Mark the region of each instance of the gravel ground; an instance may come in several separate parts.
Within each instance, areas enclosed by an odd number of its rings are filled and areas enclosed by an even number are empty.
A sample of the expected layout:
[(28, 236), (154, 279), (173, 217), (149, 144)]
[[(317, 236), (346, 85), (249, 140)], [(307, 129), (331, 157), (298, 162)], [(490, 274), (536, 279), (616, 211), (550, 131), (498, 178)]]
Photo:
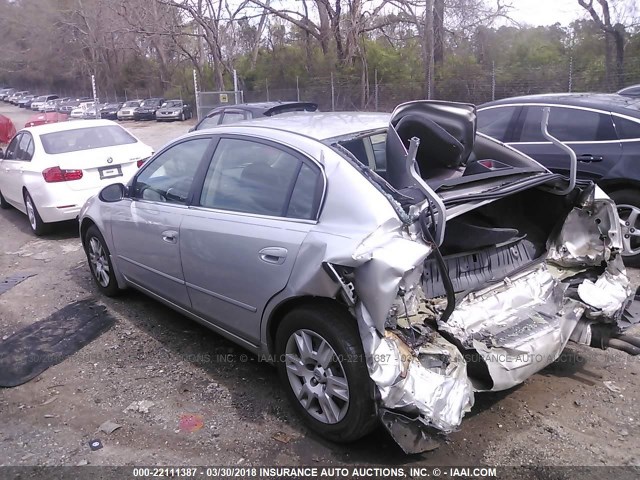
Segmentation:
[[(0, 296), (0, 339), (78, 299), (92, 298), (105, 305), (118, 320), (115, 326), (83, 349), (21, 387), (0, 390), (0, 465), (141, 465), (145, 464), (214, 465), (461, 465), (640, 465), (640, 365), (637, 359), (616, 351), (602, 351), (580, 346), (568, 346), (561, 359), (517, 388), (502, 393), (477, 395), (476, 404), (458, 431), (445, 438), (440, 449), (420, 455), (406, 457), (382, 429), (351, 445), (329, 444), (306, 429), (288, 406), (274, 370), (230, 342), (139, 293), (129, 292), (115, 300), (101, 297), (93, 285), (74, 222), (60, 226), (52, 234), (39, 240), (30, 233), (26, 217), (13, 209), (0, 211), (0, 279), (25, 270), (37, 274)], [(124, 125), (156, 149), (189, 129), (190, 123), (155, 124), (131, 122)], [(2, 103), (0, 113), (10, 116), (19, 128), (29, 114)], [(188, 416), (202, 421), (202, 428), (189, 432), (179, 426)], [(97, 430), (107, 420), (122, 426), (109, 434)], [(100, 438), (104, 448), (92, 452), (87, 442)], [(133, 402), (152, 402), (138, 411), (126, 410)], [(635, 286), (640, 282), (638, 271), (631, 271)]]

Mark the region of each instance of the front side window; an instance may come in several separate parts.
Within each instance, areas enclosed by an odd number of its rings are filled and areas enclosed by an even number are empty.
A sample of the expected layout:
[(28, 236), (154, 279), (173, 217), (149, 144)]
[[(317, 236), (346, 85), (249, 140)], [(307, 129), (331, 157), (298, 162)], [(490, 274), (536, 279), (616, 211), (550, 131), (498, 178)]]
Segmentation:
[(205, 207), (245, 213), (294, 218), (312, 219), (317, 209), (317, 188), (319, 173), (317, 167), (308, 165), (292, 154), (270, 145), (246, 140), (224, 139), (219, 143), (206, 176), (199, 204)]
[(45, 151), (49, 154), (59, 154), (90, 149), (137, 143), (137, 140), (123, 128), (117, 125), (107, 125), (109, 126), (91, 127), (68, 130), (45, 134), (40, 137)]
[(179, 143), (162, 152), (156, 157), (139, 173), (134, 183), (132, 197), (137, 199), (178, 204), (186, 204), (198, 167), (210, 143), (210, 138), (200, 138)]
[[(611, 116), (607, 114), (573, 108), (551, 107), (548, 129), (550, 133), (561, 141), (569, 142), (582, 141), (604, 141), (617, 139)], [(539, 106), (526, 107), (525, 119), (520, 139), (521, 142), (547, 142), (542, 133), (541, 127), (543, 107)]]
[(505, 141), (507, 138), (507, 133), (510, 126), (512, 118), (518, 107), (511, 106), (491, 108), (483, 110), (477, 112), (477, 128), (481, 133), (501, 141)]

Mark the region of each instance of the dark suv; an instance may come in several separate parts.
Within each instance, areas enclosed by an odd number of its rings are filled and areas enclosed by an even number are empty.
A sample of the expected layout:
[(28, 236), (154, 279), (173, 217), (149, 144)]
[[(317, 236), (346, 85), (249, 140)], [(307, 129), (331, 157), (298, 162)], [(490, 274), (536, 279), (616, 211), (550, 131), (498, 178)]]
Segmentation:
[(542, 112), (544, 107), (550, 106), (549, 132), (574, 150), (578, 159), (578, 178), (595, 181), (618, 205), (618, 211), (623, 224), (626, 264), (640, 267), (640, 99), (616, 94), (578, 93), (574, 94), (551, 94), (515, 97), (484, 104), (478, 107), (478, 131), (502, 141), (530, 156), (553, 171), (568, 174), (570, 163), (567, 154), (544, 138), (541, 131)]
[(156, 111), (160, 109), (165, 100), (164, 98), (149, 98), (142, 101), (139, 107), (134, 110), (134, 120), (156, 120)]

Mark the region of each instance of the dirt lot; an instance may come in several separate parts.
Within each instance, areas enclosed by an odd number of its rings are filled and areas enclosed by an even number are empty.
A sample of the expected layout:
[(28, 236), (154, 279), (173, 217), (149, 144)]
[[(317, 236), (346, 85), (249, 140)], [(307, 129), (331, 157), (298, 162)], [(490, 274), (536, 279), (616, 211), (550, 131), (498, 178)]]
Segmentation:
[[(85, 348), (28, 383), (15, 388), (0, 389), (0, 465), (152, 465), (344, 465), (348, 464), (399, 465), (640, 465), (640, 361), (623, 353), (570, 345), (561, 359), (517, 388), (498, 394), (477, 395), (474, 410), (464, 421), (459, 432), (449, 435), (436, 451), (408, 458), (381, 429), (353, 445), (337, 445), (323, 441), (304, 427), (289, 407), (274, 370), (233, 344), (141, 294), (132, 291), (117, 299), (102, 298), (93, 285), (74, 223), (62, 226), (44, 239), (32, 236), (25, 216), (15, 210), (1, 210), (0, 215), (0, 280), (20, 271), (37, 273), (0, 296), (0, 340), (78, 299), (92, 298), (105, 305), (117, 319), (116, 325)], [(188, 129), (189, 124), (131, 123), (125, 125), (156, 149)], [(190, 433), (179, 427), (181, 415), (201, 415), (205, 427)], [(1, 103), (0, 112), (11, 117), (19, 129), (29, 114)], [(145, 400), (153, 403), (146, 413), (124, 411), (132, 402)], [(122, 426), (111, 434), (98, 432), (98, 427), (108, 419)], [(91, 452), (88, 440), (99, 438), (104, 448)], [(634, 285), (638, 285), (640, 274), (633, 272)]]

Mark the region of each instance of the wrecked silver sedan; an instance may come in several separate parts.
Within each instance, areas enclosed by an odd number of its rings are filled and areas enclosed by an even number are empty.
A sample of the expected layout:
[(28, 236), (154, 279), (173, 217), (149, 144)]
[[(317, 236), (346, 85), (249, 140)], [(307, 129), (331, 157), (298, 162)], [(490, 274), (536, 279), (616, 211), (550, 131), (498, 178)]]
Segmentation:
[[(175, 140), (150, 159), (127, 185), (111, 185), (86, 203), (80, 217), (81, 237), (97, 287), (108, 296), (128, 287), (137, 288), (275, 364), (294, 407), (314, 430), (333, 441), (354, 441), (381, 423), (408, 454), (432, 448), (438, 433), (456, 430), (473, 405), (476, 392), (510, 389), (557, 359), (569, 341), (640, 354), (640, 342), (622, 331), (635, 320), (628, 310), (634, 296), (621, 259), (622, 241), (616, 206), (598, 187), (553, 174), (527, 156), (476, 132), (474, 106), (441, 102), (413, 102), (399, 106), (392, 115), (368, 113), (325, 113), (283, 116), (195, 132)], [(567, 155), (575, 170), (575, 155)]]

